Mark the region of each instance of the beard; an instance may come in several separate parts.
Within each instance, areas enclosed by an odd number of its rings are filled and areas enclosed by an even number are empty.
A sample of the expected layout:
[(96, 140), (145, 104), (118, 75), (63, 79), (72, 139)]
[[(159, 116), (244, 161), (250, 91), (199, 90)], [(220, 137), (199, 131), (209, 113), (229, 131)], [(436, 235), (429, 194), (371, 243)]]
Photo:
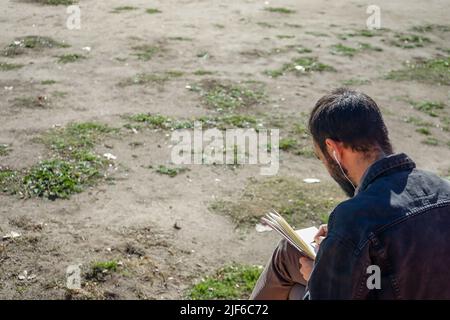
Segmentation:
[[(355, 190), (353, 186), (350, 182), (343, 174), (339, 166), (336, 162), (337, 161), (333, 159), (327, 154), (326, 153), (325, 157), (328, 164), (329, 172), (331, 176), (348, 197), (352, 198), (355, 194)], [(348, 172), (345, 168), (341, 168), (347, 176), (348, 176)]]

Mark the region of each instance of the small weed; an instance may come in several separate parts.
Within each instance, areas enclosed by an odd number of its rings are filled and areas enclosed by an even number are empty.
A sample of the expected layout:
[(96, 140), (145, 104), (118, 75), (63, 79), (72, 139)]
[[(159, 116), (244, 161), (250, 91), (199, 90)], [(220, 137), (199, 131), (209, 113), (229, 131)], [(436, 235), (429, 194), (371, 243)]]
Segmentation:
[(57, 83), (57, 81), (53, 80), (43, 80), (42, 82), (41, 80), (41, 85), (52, 85)]
[(193, 41), (193, 39), (188, 37), (178, 36), (174, 36), (172, 37), (168, 37), (168, 40), (177, 41)]
[(442, 102), (426, 101), (415, 102), (411, 101), (411, 103), (414, 107), (416, 109), (427, 114), (432, 117), (437, 117), (439, 116), (438, 111), (443, 110), (445, 106)]
[(354, 78), (350, 79), (342, 81), (342, 84), (346, 86), (356, 86), (370, 84), (370, 80), (366, 79), (361, 79)]
[(394, 70), (389, 73), (386, 78), (397, 81), (410, 81), (412, 80), (432, 84), (450, 85), (450, 57), (445, 58), (441, 58), (426, 60), (419, 60), (415, 62), (409, 63), (406, 64), (404, 69)]
[(309, 57), (304, 57), (300, 58), (293, 59), (291, 63), (287, 63), (283, 65), (280, 69), (271, 70), (267, 70), (263, 73), (275, 78), (285, 74), (289, 72), (295, 72), (296, 75), (307, 74), (314, 72), (336, 71), (335, 67), (319, 62), (317, 58)]
[(146, 8), (146, 13), (151, 14), (156, 14), (161, 13), (163, 12), (158, 9), (154, 8), (148, 8), (147, 10)]
[(353, 57), (356, 53), (358, 50), (354, 48), (346, 46), (341, 44), (337, 44), (332, 46), (332, 51), (330, 51), (334, 54), (338, 54), (340, 55)]
[(287, 9), (289, 8), (277, 7), (266, 7), (264, 10), (269, 12), (285, 14), (292, 14), (296, 12), (295, 10)]
[(292, 149), (296, 147), (298, 143), (296, 139), (290, 138), (281, 138), (279, 142), (279, 148), (282, 150), (287, 150)]
[(136, 46), (132, 48), (134, 51), (138, 51), (137, 52), (133, 54), (138, 57), (139, 60), (147, 61), (152, 59), (156, 54), (161, 52), (162, 51), (163, 51), (161, 47), (160, 46), (152, 45), (139, 45), (141, 46)]
[(223, 110), (231, 110), (239, 108), (247, 108), (265, 102), (266, 96), (262, 89), (251, 89), (238, 84), (227, 84), (221, 83), (215, 80), (210, 80), (206, 81), (203, 81), (200, 86), (200, 90), (204, 103), (208, 106), (216, 109), (220, 111)]
[(405, 119), (405, 122), (410, 123), (416, 126), (423, 127), (432, 127), (433, 125), (433, 123), (425, 121), (422, 119), (415, 117), (407, 117), (409, 118)]
[(65, 64), (69, 63), (73, 63), (86, 58), (84, 55), (73, 53), (75, 54), (65, 54), (58, 56), (58, 63)]
[(189, 169), (183, 167), (179, 168), (181, 167), (172, 168), (162, 165), (160, 165), (155, 171), (160, 174), (165, 175), (167, 175), (171, 177), (174, 177), (181, 173), (185, 172)]
[(131, 11), (139, 9), (137, 7), (129, 6), (120, 6), (115, 8), (110, 12), (115, 13), (120, 13), (126, 11)]
[(450, 26), (446, 25), (432, 24), (424, 24), (426, 25), (421, 25), (412, 27), (411, 30), (411, 31), (415, 32), (419, 32), (421, 33), (438, 31), (439, 32), (450, 32)]
[(416, 131), (417, 132), (421, 134), (429, 136), (430, 134), (431, 136), (431, 133), (429, 129), (428, 128), (420, 127), (422, 128), (417, 128)]
[(317, 37), (329, 37), (329, 35), (325, 33), (321, 32), (313, 31), (306, 31), (305, 34), (311, 35)]
[(23, 65), (21, 64), (12, 64), (4, 62), (0, 62), (0, 71), (9, 71), (19, 69), (23, 67)]
[(89, 280), (100, 281), (104, 281), (106, 276), (107, 275), (113, 272), (116, 272), (118, 268), (118, 262), (114, 260), (110, 260), (112, 261), (97, 262), (93, 263), (90, 268), (85, 277)]
[(33, 0), (36, 2), (40, 4), (49, 5), (55, 5), (53, 6), (62, 5), (71, 5), (77, 3), (77, 1), (73, 0)]
[(423, 145), (424, 144), (432, 146), (436, 146), (440, 143), (439, 142), (436, 138), (432, 137), (429, 137), (422, 141)]
[(124, 80), (119, 83), (119, 86), (126, 87), (124, 86), (139, 85), (146, 85), (155, 83), (161, 85), (170, 80), (174, 78), (180, 77), (183, 73), (175, 71), (168, 71), (161, 73), (141, 73), (134, 76), (130, 78)]
[(0, 156), (7, 156), (11, 151), (10, 146), (6, 144), (0, 144)]
[(20, 55), (26, 53), (27, 50), (31, 50), (38, 51), (45, 49), (58, 48), (66, 48), (70, 46), (66, 44), (56, 41), (50, 37), (38, 36), (27, 36), (22, 38), (18, 38), (8, 46), (4, 49), (3, 54), (5, 56), (15, 56)]
[(262, 271), (262, 268), (257, 266), (233, 265), (219, 269), (214, 275), (208, 276), (200, 282), (194, 285), (188, 292), (188, 298), (194, 300), (228, 299), (248, 299)]
[(390, 43), (395, 46), (405, 49), (410, 49), (414, 48), (423, 47), (425, 43), (426, 44), (431, 42), (432, 41), (428, 38), (421, 35), (411, 34), (397, 34), (394, 36), (396, 40), (392, 40)]
[(257, 25), (265, 28), (276, 28), (276, 26), (272, 24), (265, 22), (257, 22)]
[(199, 76), (212, 75), (216, 73), (215, 71), (201, 70), (197, 70), (192, 74)]

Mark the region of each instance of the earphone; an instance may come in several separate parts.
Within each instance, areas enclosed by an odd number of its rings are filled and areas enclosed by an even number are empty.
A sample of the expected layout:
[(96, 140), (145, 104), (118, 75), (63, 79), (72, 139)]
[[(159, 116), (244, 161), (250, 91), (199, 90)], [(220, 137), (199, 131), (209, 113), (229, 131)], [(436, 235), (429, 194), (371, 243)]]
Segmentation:
[(355, 190), (356, 190), (356, 187), (355, 186), (346, 174), (343, 169), (338, 159), (337, 158), (336, 152), (337, 151), (333, 150), (333, 156), (339, 167), (341, 171), (344, 176), (350, 183)]

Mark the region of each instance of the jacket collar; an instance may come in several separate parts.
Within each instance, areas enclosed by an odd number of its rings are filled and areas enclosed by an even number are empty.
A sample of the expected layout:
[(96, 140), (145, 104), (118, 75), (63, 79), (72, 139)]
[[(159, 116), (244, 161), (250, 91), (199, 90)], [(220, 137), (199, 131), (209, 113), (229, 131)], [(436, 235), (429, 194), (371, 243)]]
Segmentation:
[(383, 158), (373, 163), (366, 171), (361, 179), (361, 184), (356, 188), (355, 195), (364, 190), (376, 179), (381, 176), (392, 172), (412, 169), (416, 167), (415, 163), (404, 153), (397, 154), (393, 154)]

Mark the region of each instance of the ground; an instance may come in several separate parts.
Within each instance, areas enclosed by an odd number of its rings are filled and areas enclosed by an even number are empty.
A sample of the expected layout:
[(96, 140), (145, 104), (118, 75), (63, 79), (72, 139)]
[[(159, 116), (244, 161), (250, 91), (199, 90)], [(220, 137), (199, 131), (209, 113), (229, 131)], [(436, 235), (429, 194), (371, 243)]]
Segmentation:
[[(409, 154), (420, 167), (445, 177), (450, 175), (450, 83), (449, 58), (450, 42), (449, 10), (447, 1), (377, 1), (381, 11), (381, 30), (368, 31), (366, 25), (368, 3), (355, 1), (218, 1), (214, 0), (152, 1), (102, 1), (80, 0), (81, 29), (70, 30), (66, 27), (67, 5), (48, 5), (43, 1), (10, 1), (0, 2), (0, 93), (0, 187), (0, 237), (15, 232), (21, 236), (0, 240), (0, 297), (10, 299), (50, 298), (157, 299), (221, 297), (190, 292), (192, 286), (232, 265), (245, 266), (264, 265), (279, 238), (272, 232), (257, 233), (255, 226), (260, 216), (273, 207), (285, 214), (297, 227), (324, 222), (333, 206), (344, 198), (317, 159), (312, 156), (305, 121), (316, 100), (333, 88), (345, 85), (366, 92), (380, 104), (396, 151)], [(280, 170), (275, 177), (263, 177), (256, 165), (191, 165), (180, 168), (171, 164), (170, 134), (176, 123), (210, 116), (223, 126), (279, 128), (282, 139)], [(82, 272), (82, 290), (66, 289), (66, 268), (80, 264)], [(321, 182), (315, 185), (304, 184), (304, 178), (319, 178)], [(59, 164), (68, 170), (66, 175), (53, 168), (41, 169)], [(53, 190), (56, 175), (63, 189)], [(87, 140), (85, 146), (73, 141), (81, 136)], [(247, 298), (248, 290), (230, 297)], [(78, 176), (79, 165), (89, 168)]]

